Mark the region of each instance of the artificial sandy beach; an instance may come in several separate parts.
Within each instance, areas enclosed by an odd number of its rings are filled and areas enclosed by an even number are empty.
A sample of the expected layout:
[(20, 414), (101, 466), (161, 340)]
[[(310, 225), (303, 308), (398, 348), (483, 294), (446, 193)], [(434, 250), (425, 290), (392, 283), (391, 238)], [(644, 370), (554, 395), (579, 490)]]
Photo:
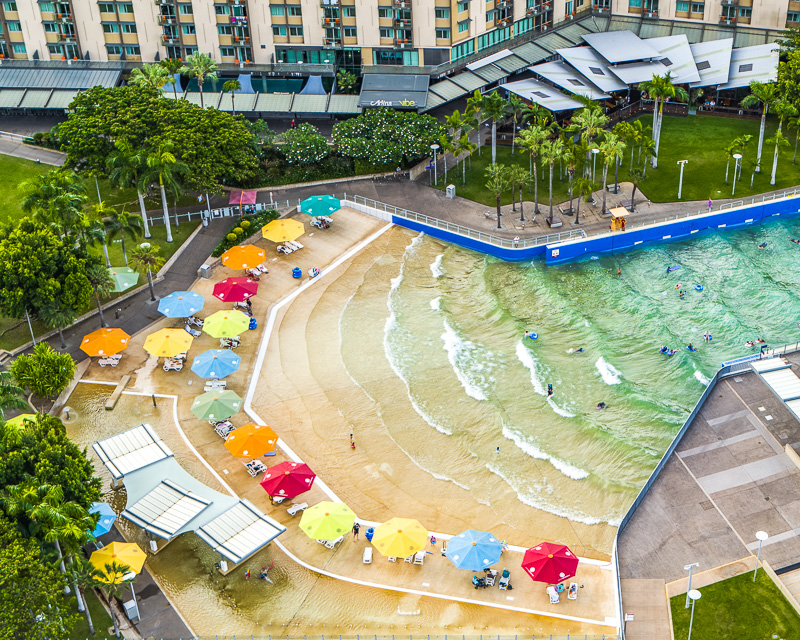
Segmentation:
[[(384, 300), (400, 265), (397, 258), (416, 234), (394, 227), (282, 308), (277, 317), (253, 400), (254, 409), (307, 464), (364, 520), (382, 521), (394, 516), (418, 518), (429, 530), (456, 533), (468, 528), (486, 529), (513, 545), (529, 546), (542, 540), (561, 541), (583, 556), (606, 560), (614, 529), (606, 525), (584, 525), (528, 507), (501, 481), (486, 489), (493, 499), (482, 505), (469, 491), (420, 469), (411, 457), (419, 446), (434, 450), (448, 445), (445, 436), (432, 430), (424, 439), (387, 430), (385, 421), (402, 424), (421, 420), (409, 402), (404, 384), (395, 375), (383, 354), (382, 327), (364, 331), (362, 344), (341, 344), (339, 323), (344, 309), (369, 270), (384, 277), (370, 279), (380, 290), (363, 304)], [(476, 633), (608, 633), (608, 628), (398, 593), (385, 592), (318, 576), (298, 566), (273, 544), (246, 563), (253, 568), (275, 562), (275, 586), (244, 581), (238, 570), (227, 577), (207, 576), (204, 566), (182, 582), (174, 574), (177, 555), (196, 566), (203, 545), (186, 535), (148, 561), (197, 634), (332, 633), (410, 631)], [(178, 396), (177, 418), (189, 441), (233, 490), (290, 528), (278, 540), (305, 561), (336, 574), (351, 570), (358, 580), (374, 580), (391, 569), (398, 584), (414, 582), (479, 600), (490, 593), (470, 589), (470, 572), (455, 570), (435, 549), (424, 567), (391, 566), (377, 553), (372, 567), (359, 564), (364, 541), (354, 543), (348, 538), (335, 554), (304, 537), (283, 507), (272, 506), (258, 484), (228, 452), (207, 422), (197, 420), (189, 411), (193, 397), (202, 392), (202, 381), (186, 367), (182, 372), (166, 372), (141, 349), (147, 333), (179, 323), (165, 318), (133, 338), (118, 369), (102, 369), (93, 363), (83, 378), (116, 382), (125, 372), (133, 375), (129, 391)], [(245, 397), (268, 309), (306, 281), (291, 278), (292, 266), (323, 268), (354, 245), (385, 227), (385, 223), (356, 212), (341, 210), (330, 230), (318, 230), (299, 239), (307, 247), (295, 255), (275, 257), (274, 244), (259, 239), (253, 243), (266, 248), (270, 273), (262, 278), (252, 306), (260, 328), (242, 335), (240, 370), (227, 378), (228, 388)], [(497, 603), (543, 610), (544, 585), (531, 583), (511, 553), (506, 561), (516, 587), (513, 603), (495, 589)], [(157, 431), (171, 430), (169, 445), (187, 469), (215, 489), (222, 490), (170, 424), (171, 409), (158, 408), (164, 426)], [(557, 613), (596, 620), (612, 614), (604, 588), (584, 592), (576, 603), (562, 602)], [(218, 266), (211, 280), (199, 280), (193, 289), (207, 298), (201, 317), (228, 306), (210, 296), (214, 283), (237, 273)], [(220, 343), (204, 333), (191, 347), (190, 358)], [(149, 399), (125, 395), (116, 414), (135, 401), (148, 421)], [(326, 496), (316, 487), (296, 500), (313, 504)], [(122, 520), (125, 535), (142, 542), (143, 534)], [(134, 411), (119, 420), (122, 429), (138, 425)], [(243, 412), (231, 418), (236, 426), (250, 421)], [(97, 439), (97, 435), (82, 433), (82, 444)], [(349, 433), (353, 433), (357, 449), (350, 449)], [(268, 465), (286, 459), (281, 451)], [(220, 590), (225, 594), (214, 603), (213, 592)], [(237, 614), (220, 618), (221, 601), (226, 613)]]

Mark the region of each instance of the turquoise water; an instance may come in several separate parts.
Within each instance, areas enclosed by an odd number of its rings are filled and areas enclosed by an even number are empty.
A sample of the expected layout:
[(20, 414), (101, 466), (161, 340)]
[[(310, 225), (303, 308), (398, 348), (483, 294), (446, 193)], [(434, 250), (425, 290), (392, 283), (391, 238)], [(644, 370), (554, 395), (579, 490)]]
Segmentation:
[[(342, 315), (343, 356), (351, 376), (358, 384), (366, 384), (362, 348), (365, 326), (383, 332), (383, 357), (405, 386), (417, 420), (395, 420), (396, 402), (381, 405), (382, 419), (398, 445), (427, 473), (468, 490), (483, 505), (498, 502), (498, 485), (515, 495), (517, 507), (530, 506), (532, 522), (538, 513), (589, 526), (617, 524), (722, 361), (751, 353), (744, 342), (761, 338), (776, 346), (799, 340), (800, 276), (796, 267), (800, 247), (788, 241), (800, 232), (798, 224), (787, 222), (557, 267), (542, 263), (507, 263), (407, 232), (408, 239), (393, 271), (388, 289), (374, 286), (388, 271), (385, 262), (369, 272)], [(657, 353), (662, 344), (679, 351), (672, 357)], [(538, 341), (523, 338), (526, 329), (538, 332)], [(685, 348), (691, 341), (699, 350), (691, 354)], [(710, 344), (702, 339), (706, 330), (714, 336)], [(546, 397), (547, 384), (553, 384), (554, 396)], [(665, 273), (670, 265), (681, 265), (679, 271)], [(382, 305), (364, 303), (382, 296)], [(599, 401), (608, 404), (606, 410), (596, 410)]]

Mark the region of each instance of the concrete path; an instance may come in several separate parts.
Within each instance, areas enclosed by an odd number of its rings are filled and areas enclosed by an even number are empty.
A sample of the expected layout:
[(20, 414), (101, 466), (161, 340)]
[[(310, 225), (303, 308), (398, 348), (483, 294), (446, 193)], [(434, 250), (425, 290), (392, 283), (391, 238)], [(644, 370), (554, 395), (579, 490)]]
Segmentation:
[(0, 133), (0, 154), (26, 159), (33, 161), (38, 161), (44, 164), (56, 166), (63, 166), (67, 155), (61, 152), (28, 145), (3, 137)]

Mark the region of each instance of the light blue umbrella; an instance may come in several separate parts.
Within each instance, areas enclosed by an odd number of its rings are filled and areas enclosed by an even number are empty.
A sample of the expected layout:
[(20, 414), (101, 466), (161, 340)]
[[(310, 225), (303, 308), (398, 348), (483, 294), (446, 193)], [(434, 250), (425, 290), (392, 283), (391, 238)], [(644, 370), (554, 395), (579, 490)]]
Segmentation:
[(457, 568), (473, 571), (480, 571), (499, 561), (503, 546), (493, 535), (487, 532), (472, 530), (467, 530), (450, 539), (447, 546), (446, 555)]
[(236, 355), (231, 349), (211, 349), (195, 357), (191, 367), (192, 371), (202, 378), (210, 379), (212, 378), (216, 379), (223, 378), (237, 371), (241, 360), (240, 356)]
[(341, 203), (339, 199), (329, 195), (319, 195), (307, 198), (300, 203), (300, 210), (305, 213), (314, 217), (327, 216), (337, 211), (341, 208)]
[(100, 514), (100, 518), (95, 528), (91, 533), (94, 538), (98, 537), (110, 531), (117, 517), (110, 505), (104, 502), (94, 502), (89, 509), (89, 514)]
[(186, 318), (191, 316), (202, 309), (204, 305), (204, 297), (192, 291), (176, 291), (160, 299), (158, 307), (158, 311), (167, 317), (172, 318)]

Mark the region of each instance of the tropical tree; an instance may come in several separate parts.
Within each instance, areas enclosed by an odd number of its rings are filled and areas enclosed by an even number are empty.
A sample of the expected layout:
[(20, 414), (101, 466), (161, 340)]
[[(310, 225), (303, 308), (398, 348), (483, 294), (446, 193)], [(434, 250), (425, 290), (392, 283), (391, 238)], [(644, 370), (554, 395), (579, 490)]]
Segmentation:
[[(525, 171), (524, 167), (517, 165), (509, 166), (508, 177), (510, 183), (518, 188), (520, 209), (520, 221), (524, 221), (523, 200), (523, 192), (524, 186), (530, 179), (530, 175), (528, 171)], [(512, 204), (513, 202), (513, 188), (512, 190)]]
[(496, 143), (497, 123), (505, 118), (508, 108), (508, 102), (496, 91), (494, 91), (484, 98), (484, 103), (483, 108), (485, 116), (491, 119), (492, 164), (496, 163)]
[(151, 64), (145, 63), (140, 67), (134, 68), (131, 73), (128, 83), (134, 86), (147, 86), (162, 92), (165, 84), (169, 81), (170, 75), (169, 71), (163, 66), (159, 64)]
[(22, 354), (15, 359), (10, 368), (10, 372), (21, 388), (28, 388), (45, 403), (48, 399), (56, 396), (67, 387), (73, 378), (75, 369), (75, 362), (69, 354), (62, 354), (55, 351), (47, 342), (41, 342), (33, 348), (32, 354)]
[(728, 185), (729, 169), (730, 161), (733, 157), (733, 154), (738, 152), (737, 138), (730, 144), (724, 149), (726, 156), (726, 166), (725, 181), (725, 185)]
[(165, 260), (160, 254), (160, 248), (156, 245), (148, 243), (143, 243), (134, 248), (132, 255), (131, 262), (136, 269), (142, 269), (146, 271), (152, 301), (156, 301), (152, 276), (152, 272), (160, 270), (163, 267)]
[(643, 174), (647, 175), (646, 174), (647, 165), (650, 158), (655, 158), (657, 154), (657, 142), (653, 141), (652, 139), (644, 138), (641, 142), (640, 146), (644, 156), (642, 164), (643, 168)]
[(547, 131), (539, 124), (533, 123), (526, 128), (521, 130), (519, 137), (521, 147), (529, 153), (529, 186), (532, 179), (534, 187), (534, 216), (540, 213), (538, 199), (538, 158), (542, 145), (547, 138)]
[(770, 185), (775, 185), (778, 160), (779, 150), (787, 148), (790, 146), (790, 142), (784, 135), (780, 129), (778, 129), (773, 137), (766, 139), (767, 144), (774, 144), (774, 154), (772, 170), (770, 181)]
[(140, 237), (142, 229), (142, 224), (139, 218), (125, 211), (119, 212), (114, 210), (105, 222), (105, 226), (109, 240), (113, 240), (118, 236), (120, 237), (125, 265), (127, 266), (128, 262), (125, 240), (126, 236), (134, 241)]
[(167, 189), (177, 193), (180, 187), (179, 180), (190, 172), (187, 165), (176, 158), (173, 152), (174, 144), (168, 140), (162, 140), (155, 149), (146, 154), (146, 168), (140, 180), (142, 191), (144, 186), (154, 182), (158, 183), (160, 189), (164, 219), (167, 235), (167, 242), (173, 241), (167, 203), (166, 193)]
[[(317, 127), (309, 123), (301, 123), (300, 125), (283, 133), (284, 143), (281, 147), (281, 151), (289, 164), (298, 165), (307, 165), (319, 162), (325, 158), (331, 153), (331, 149), (326, 138)], [(336, 130), (338, 135), (341, 130)]]
[(85, 615), (90, 635), (95, 635), (95, 630), (90, 610), (86, 603), (85, 592), (88, 589), (102, 588), (102, 579), (105, 575), (89, 561), (78, 557), (69, 569), (71, 580), (75, 586), (78, 599), (83, 601), (84, 606), (83, 611)]
[(444, 168), (444, 175), (445, 185), (447, 182), (447, 172), (448, 168), (447, 163), (447, 153), (455, 153), (456, 147), (455, 139), (448, 133), (444, 133), (440, 138), (439, 142)]
[[(591, 146), (597, 136), (609, 122), (609, 117), (602, 113), (599, 109), (594, 107), (585, 107), (573, 115), (570, 130), (579, 131), (582, 139), (586, 144), (587, 148), (587, 154), (590, 153)], [(588, 170), (588, 163), (586, 166)]]
[(663, 103), (672, 98), (676, 98), (682, 102), (689, 102), (689, 96), (685, 89), (672, 83), (671, 75), (669, 72), (663, 76), (654, 74), (651, 80), (640, 83), (639, 88), (648, 94), (654, 101), (653, 138), (655, 145), (654, 149), (655, 153), (652, 156), (652, 165), (654, 169), (657, 168), (657, 158), (660, 140), (662, 120), (663, 120)]
[(0, 419), (5, 420), (5, 410), (10, 409), (24, 411), (30, 409), (30, 406), (24, 398), (24, 390), (15, 384), (15, 380), (12, 374), (8, 371), (0, 371)]
[(354, 94), (356, 91), (356, 87), (358, 82), (358, 78), (355, 74), (344, 69), (340, 69), (336, 75), (337, 92), (344, 94)]
[(549, 166), (549, 213), (548, 222), (552, 225), (554, 219), (553, 212), (553, 176), (554, 166), (556, 162), (560, 161), (563, 156), (565, 151), (563, 142), (560, 138), (555, 140), (546, 140), (541, 146), (541, 155), (543, 159)]
[(536, 125), (546, 129), (549, 127), (552, 122), (552, 113), (547, 109), (536, 103), (525, 104), (521, 111), (521, 124)]
[(60, 234), (68, 233), (79, 221), (84, 214), (83, 209), (88, 199), (84, 182), (77, 173), (64, 169), (56, 169), (40, 175), (33, 179), (22, 183), (23, 197), (21, 205), (23, 211), (32, 213), (35, 219), (48, 225), (55, 231)]
[(773, 82), (763, 83), (753, 80), (750, 84), (750, 91), (752, 92), (741, 101), (741, 106), (748, 108), (761, 105), (762, 111), (755, 172), (760, 174), (761, 168), (761, 161), (766, 123), (766, 117), (770, 107), (780, 98), (780, 92), (777, 84)]
[(115, 608), (112, 605), (112, 599), (117, 598), (121, 596), (121, 586), (132, 581), (124, 578), (130, 571), (130, 567), (124, 564), (113, 561), (110, 563), (106, 563), (101, 571), (102, 574), (100, 588), (104, 592), (109, 603), (109, 607), (114, 627), (114, 633), (116, 637), (120, 636), (119, 626), (115, 612)]
[(512, 156), (515, 152), (515, 146), (517, 135), (517, 124), (522, 116), (522, 113), (525, 103), (517, 94), (509, 93), (507, 101), (507, 114), (511, 117), (513, 125), (512, 146)]
[(187, 75), (192, 78), (196, 79), (200, 95), (201, 108), (204, 108), (203, 86), (206, 79), (216, 79), (218, 65), (209, 55), (201, 52), (197, 52), (187, 57), (187, 64), (180, 69), (180, 72)]
[(477, 147), (476, 143), (472, 142), (469, 138), (468, 133), (463, 133), (458, 142), (457, 150), (459, 155), (466, 153), (467, 155), (462, 161), (462, 169), (463, 173), (462, 178), (462, 184), (466, 184), (466, 168), (468, 160)]
[(86, 276), (94, 292), (101, 322), (101, 327), (108, 327), (105, 321), (101, 302), (101, 297), (109, 296), (114, 287), (114, 283), (107, 269), (97, 263), (87, 269)]
[(574, 225), (580, 225), (581, 203), (584, 197), (588, 200), (592, 193), (601, 186), (596, 182), (592, 181), (590, 177), (581, 176), (575, 180), (575, 187), (578, 194), (577, 201), (577, 207), (575, 213)]
[(501, 227), (500, 217), (501, 215), (501, 200), (502, 194), (509, 188), (509, 182), (505, 173), (503, 171), (490, 176), (484, 186), (495, 196), (496, 203), (497, 227), (499, 230)]
[(157, 63), (167, 71), (167, 76), (166, 83), (171, 84), (173, 88), (174, 97), (177, 102), (177, 81), (175, 75), (180, 74), (183, 67), (183, 62), (179, 59), (166, 58), (161, 60)]
[(798, 147), (798, 141), (800, 138), (800, 115), (795, 115), (787, 118), (787, 130), (794, 130), (795, 134), (794, 147), (794, 152), (792, 164), (796, 164), (797, 153)]
[(774, 137), (769, 140), (770, 144), (775, 144), (770, 184), (775, 186), (778, 161), (779, 147), (784, 148), (789, 146), (789, 142), (783, 134), (782, 129), (785, 118), (797, 116), (798, 112), (797, 108), (785, 99), (781, 98), (774, 103), (773, 108), (773, 112), (778, 118), (778, 128)]
[(603, 196), (601, 214), (605, 213), (607, 209), (607, 177), (609, 168), (612, 163), (615, 165), (615, 184), (618, 184), (617, 179), (616, 171), (624, 154), (625, 144), (616, 136), (612, 133), (607, 133), (599, 147), (603, 160), (602, 185)]
[(224, 83), (222, 88), (224, 92), (228, 92), (231, 94), (232, 108), (232, 112), (235, 116), (235, 92), (240, 91), (242, 87), (241, 88), (241, 83), (237, 80), (229, 80)]
[[(478, 146), (477, 146), (479, 157), (481, 154), (482, 139), (481, 124), (485, 118), (486, 96), (482, 95), (477, 88), (471, 97), (467, 99), (467, 110), (471, 112), (470, 117), (472, 121), (472, 128), (478, 133)], [(466, 110), (465, 115), (466, 118)]]
[(145, 238), (151, 238), (144, 199), (144, 190), (139, 178), (146, 169), (147, 165), (147, 155), (143, 149), (135, 149), (128, 139), (118, 139), (115, 143), (115, 150), (108, 156), (107, 165), (110, 170), (109, 179), (112, 185), (116, 187), (128, 186), (136, 188), (139, 202)]
[(76, 317), (76, 313), (71, 309), (62, 305), (59, 301), (53, 300), (48, 304), (41, 308), (38, 313), (39, 317), (49, 329), (57, 329), (58, 331), (61, 343), (61, 349), (66, 349), (67, 346), (63, 334), (63, 328), (72, 325)]
[(451, 137), (453, 140), (457, 140), (461, 137), (464, 120), (458, 110), (456, 110), (446, 118), (445, 122)]
[(643, 171), (637, 167), (632, 171), (630, 173), (630, 178), (633, 184), (631, 199), (631, 211), (635, 211), (635, 194), (638, 187), (639, 183), (645, 181), (645, 175)]

